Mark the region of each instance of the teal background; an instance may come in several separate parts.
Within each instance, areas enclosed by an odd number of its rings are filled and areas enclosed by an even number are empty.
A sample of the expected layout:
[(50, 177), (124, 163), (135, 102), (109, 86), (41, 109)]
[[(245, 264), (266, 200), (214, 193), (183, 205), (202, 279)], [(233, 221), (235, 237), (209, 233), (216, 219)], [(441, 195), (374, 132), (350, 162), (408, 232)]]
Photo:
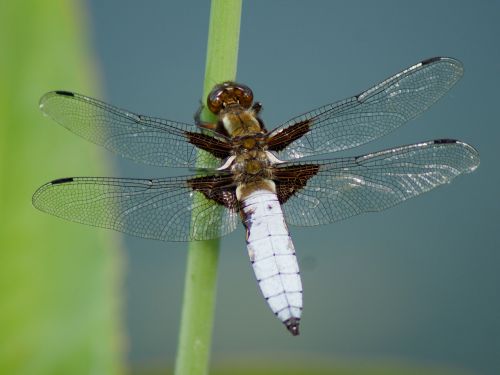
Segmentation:
[[(250, 86), (264, 106), (263, 118), (269, 128), (318, 106), (348, 97), (423, 59), (435, 56), (452, 56), (464, 62), (466, 75), (449, 94), (424, 114), (388, 137), (341, 155), (352, 155), (435, 138), (456, 138), (472, 144), (480, 151), (481, 165), (475, 173), (383, 213), (364, 215), (334, 225), (312, 228), (290, 228), (302, 271), (305, 305), (301, 336), (293, 339), (271, 313), (260, 294), (247, 257), (242, 227), (222, 241), (213, 353), (214, 364), (235, 361), (325, 363), (408, 363), (464, 369), (477, 374), (500, 374), (500, 314), (499, 155), (499, 109), (500, 43), (499, 2), (410, 1), (260, 1), (247, 1), (243, 5), (238, 80)], [(204, 70), (209, 3), (198, 1), (166, 2), (102, 1), (88, 1), (93, 43), (100, 66), (106, 101), (132, 111), (190, 123), (200, 100)], [(186, 244), (149, 241), (125, 236), (127, 257), (125, 310), (129, 341), (129, 362), (138, 367), (171, 365), (175, 357), (186, 256)], [(117, 159), (116, 176), (163, 176), (188, 173), (184, 170), (152, 168)], [(59, 87), (79, 91), (79, 87)]]

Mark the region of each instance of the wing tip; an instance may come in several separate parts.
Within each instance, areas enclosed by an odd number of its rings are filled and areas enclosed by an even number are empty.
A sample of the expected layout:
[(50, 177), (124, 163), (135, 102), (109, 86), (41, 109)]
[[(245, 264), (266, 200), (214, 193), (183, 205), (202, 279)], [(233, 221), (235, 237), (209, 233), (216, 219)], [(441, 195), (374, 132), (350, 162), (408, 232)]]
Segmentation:
[(419, 63), (422, 65), (427, 65), (438, 62), (444, 62), (455, 65), (462, 66), (463, 66), (462, 62), (456, 58), (444, 56), (434, 56), (436, 57), (431, 57), (423, 60)]
[(48, 187), (51, 186), (51, 182), (49, 182), (39, 187), (34, 193), (32, 197), (32, 205), (36, 208), (41, 211), (46, 211), (43, 207), (42, 201), (40, 198)]
[(44, 105), (50, 98), (56, 96), (74, 97), (77, 95), (74, 93), (69, 91), (63, 90), (54, 90), (56, 91), (51, 91), (46, 93), (40, 98), (39, 103), (39, 107), (45, 114)]
[(38, 188), (34, 193), (32, 197), (32, 205), (36, 208), (42, 211), (49, 212), (48, 210), (44, 208), (43, 201), (43, 199), (40, 199), (46, 190), (55, 185), (58, 185), (73, 182), (75, 178), (71, 177), (64, 177), (66, 178), (62, 178), (56, 179), (46, 183)]
[(480, 158), (478, 150), (472, 146), (465, 142), (453, 139), (437, 139), (431, 142), (436, 145), (443, 144), (455, 144), (465, 149), (468, 154), (469, 162), (469, 167), (463, 172), (470, 173), (474, 171), (479, 167), (480, 163)]
[(454, 70), (457, 77), (455, 80), (455, 82), (459, 80), (463, 75), (464, 71), (464, 67), (462, 62), (456, 58), (439, 56), (437, 57), (432, 57), (424, 60), (419, 63), (419, 65), (423, 67), (423, 66), (430, 65), (436, 63), (443, 63), (448, 64), (448, 65), (453, 67)]

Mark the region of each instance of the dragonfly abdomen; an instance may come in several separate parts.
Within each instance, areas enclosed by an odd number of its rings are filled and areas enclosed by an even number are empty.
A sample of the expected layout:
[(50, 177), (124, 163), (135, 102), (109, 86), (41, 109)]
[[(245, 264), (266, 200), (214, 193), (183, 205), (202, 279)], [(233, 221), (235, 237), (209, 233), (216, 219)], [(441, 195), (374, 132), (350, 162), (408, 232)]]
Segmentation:
[(266, 189), (256, 189), (242, 197), (241, 210), (243, 221), (247, 231), (247, 247), (255, 275), (262, 293), (271, 309), (294, 336), (299, 334), (298, 328), (302, 309), (302, 286), (294, 246), (288, 232), (281, 207), (276, 194)]

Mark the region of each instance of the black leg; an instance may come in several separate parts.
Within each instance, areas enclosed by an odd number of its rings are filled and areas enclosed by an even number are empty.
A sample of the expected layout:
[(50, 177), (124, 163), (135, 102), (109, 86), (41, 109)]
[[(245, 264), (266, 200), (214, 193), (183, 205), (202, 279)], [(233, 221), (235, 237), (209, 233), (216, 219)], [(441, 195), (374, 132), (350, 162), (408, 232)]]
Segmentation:
[(205, 106), (202, 101), (200, 101), (200, 105), (196, 112), (194, 116), (194, 119), (195, 123), (198, 127), (213, 130), (215, 130), (216, 126), (216, 124), (215, 124), (201, 120), (201, 114), (205, 107)]
[(252, 107), (252, 108), (255, 112), (257, 115), (262, 111), (263, 107), (261, 102), (255, 102)]

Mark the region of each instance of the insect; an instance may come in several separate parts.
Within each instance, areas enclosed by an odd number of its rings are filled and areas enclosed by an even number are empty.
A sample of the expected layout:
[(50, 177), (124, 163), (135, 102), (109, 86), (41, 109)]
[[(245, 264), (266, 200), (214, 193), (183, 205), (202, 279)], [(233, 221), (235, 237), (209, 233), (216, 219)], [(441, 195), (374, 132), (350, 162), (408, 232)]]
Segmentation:
[(75, 177), (56, 179), (40, 187), (32, 198), (36, 208), (62, 218), (94, 226), (108, 228), (145, 238), (173, 241), (207, 240), (223, 236), (233, 231), (240, 219), (245, 227), (248, 253), (261, 291), (271, 309), (293, 335), (298, 335), (302, 309), (302, 286), (294, 247), (287, 225), (312, 226), (335, 222), (361, 213), (383, 210), (448, 182), (461, 174), (475, 170), (479, 164), (479, 153), (467, 143), (449, 139), (433, 140), (358, 156), (318, 160), (301, 159), (322, 154), (340, 151), (364, 144), (387, 134), (421, 113), (446, 93), (463, 75), (463, 65), (453, 58), (435, 57), (418, 63), (351, 98), (321, 107), (290, 120), (268, 132), (260, 116), (262, 105), (254, 101), (251, 88), (233, 81), (216, 85), (207, 98), (207, 107), (218, 118), (216, 123), (203, 122), (196, 116), (197, 126), (135, 114), (82, 95), (65, 91), (49, 92), (41, 98), (40, 107), (44, 113), (79, 136), (133, 160), (156, 166), (197, 168), (198, 174), (182, 177), (143, 179), (96, 177)]

